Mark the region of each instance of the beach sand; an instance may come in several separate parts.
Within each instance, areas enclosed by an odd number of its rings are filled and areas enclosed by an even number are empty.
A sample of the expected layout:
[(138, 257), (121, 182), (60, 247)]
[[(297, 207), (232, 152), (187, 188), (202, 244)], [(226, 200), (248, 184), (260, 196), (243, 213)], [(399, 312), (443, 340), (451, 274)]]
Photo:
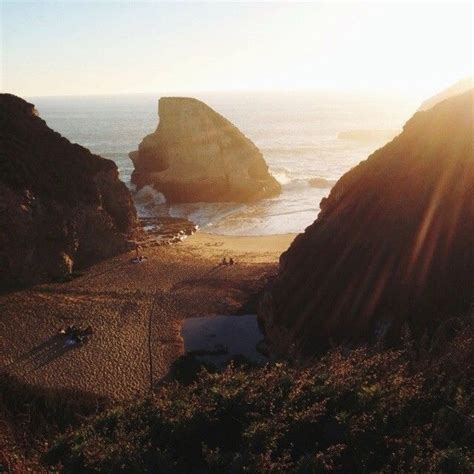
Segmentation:
[[(183, 343), (180, 333), (181, 321), (188, 317), (242, 313), (246, 304), (262, 286), (267, 278), (276, 272), (279, 257), (296, 235), (259, 236), (241, 237), (212, 235), (198, 232), (181, 243), (145, 249), (147, 260), (141, 264), (130, 263), (133, 254), (125, 254), (100, 263), (90, 268), (81, 276), (68, 283), (43, 284), (28, 289), (0, 295), (0, 370), (32, 385), (55, 388), (71, 388), (118, 400), (127, 400), (146, 393), (150, 386), (150, 362), (147, 343), (151, 342), (153, 382), (158, 382), (168, 371), (171, 363), (183, 353)], [(83, 326), (91, 325), (94, 333), (85, 345), (64, 346), (64, 339), (56, 336), (61, 328), (72, 324)], [(218, 265), (224, 256), (233, 257), (237, 264), (233, 266)]]

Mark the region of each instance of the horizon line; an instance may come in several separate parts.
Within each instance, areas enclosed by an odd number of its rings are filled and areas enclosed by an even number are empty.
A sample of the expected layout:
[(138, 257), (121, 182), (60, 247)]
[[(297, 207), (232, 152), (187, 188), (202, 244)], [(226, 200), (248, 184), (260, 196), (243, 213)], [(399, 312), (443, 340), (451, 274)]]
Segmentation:
[(246, 93), (253, 94), (257, 93), (261, 94), (284, 93), (290, 94), (307, 93), (322, 93), (345, 94), (369, 96), (384, 96), (414, 98), (420, 94), (414, 93), (410, 93), (400, 90), (385, 90), (377, 89), (373, 91), (366, 89), (343, 89), (323, 87), (318, 88), (314, 88), (299, 88), (295, 89), (291, 88), (259, 89), (212, 89), (188, 90), (146, 91), (115, 92), (99, 93), (81, 93), (59, 94), (29, 94), (21, 95), (16, 93), (5, 91), (1, 92), (5, 94), (10, 94), (29, 99), (40, 98), (69, 98), (92, 97), (138, 96), (148, 96), (155, 95), (158, 97), (166, 97), (170, 96), (177, 97), (187, 97), (187, 94), (237, 94)]

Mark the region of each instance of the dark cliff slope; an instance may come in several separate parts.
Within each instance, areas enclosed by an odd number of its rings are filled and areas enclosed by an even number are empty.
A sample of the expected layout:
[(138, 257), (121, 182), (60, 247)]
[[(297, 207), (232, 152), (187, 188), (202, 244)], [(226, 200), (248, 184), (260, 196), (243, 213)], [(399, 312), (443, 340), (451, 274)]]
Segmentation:
[(427, 111), (416, 113), (405, 125), (402, 133), (342, 177), (321, 204), (321, 211), (316, 221), (301, 234), (281, 257), (279, 275), (263, 298), (259, 315), (269, 341), (276, 353), (317, 353), (332, 343), (353, 343), (366, 342), (379, 337), (396, 340), (407, 323), (416, 334), (433, 330), (441, 320), (462, 314), (471, 304), (474, 280), (474, 162), (473, 139), (473, 90), (447, 100)]
[(86, 149), (69, 141), (49, 128), (43, 120), (38, 117), (33, 105), (13, 95), (0, 94), (1, 141), (0, 161), (0, 285), (5, 286), (29, 283), (51, 277), (57, 277), (72, 270), (73, 265), (85, 265), (125, 249), (128, 237), (134, 232), (137, 223), (136, 214), (130, 194), (126, 187), (119, 179), (116, 165), (111, 161), (92, 154)]

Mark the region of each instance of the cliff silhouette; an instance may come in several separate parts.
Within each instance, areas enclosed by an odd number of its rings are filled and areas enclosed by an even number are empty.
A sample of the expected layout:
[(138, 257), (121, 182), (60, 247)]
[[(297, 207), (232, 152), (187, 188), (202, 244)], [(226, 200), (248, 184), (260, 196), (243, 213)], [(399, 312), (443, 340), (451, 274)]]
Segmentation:
[(47, 126), (46, 122), (39, 117), (33, 105), (18, 97), (8, 94), (0, 94), (0, 107), (2, 124), (0, 166), (0, 285), (5, 286), (31, 283), (45, 279), (61, 277), (75, 269), (127, 249), (127, 239), (135, 232), (137, 224), (136, 212), (128, 188), (118, 179), (118, 171), (114, 162), (93, 154), (81, 146), (70, 142)]
[(416, 335), (433, 332), (445, 320), (465, 313), (472, 302), (474, 267), (474, 203), (473, 90), (444, 101), (429, 110), (416, 113), (405, 125), (400, 135), (343, 176), (321, 203), (321, 211), (316, 221), (297, 237), (280, 259), (279, 274), (263, 298), (259, 314), (267, 339), (275, 352), (312, 354), (323, 351), (333, 344), (358, 344), (381, 340), (397, 342), (406, 326)]

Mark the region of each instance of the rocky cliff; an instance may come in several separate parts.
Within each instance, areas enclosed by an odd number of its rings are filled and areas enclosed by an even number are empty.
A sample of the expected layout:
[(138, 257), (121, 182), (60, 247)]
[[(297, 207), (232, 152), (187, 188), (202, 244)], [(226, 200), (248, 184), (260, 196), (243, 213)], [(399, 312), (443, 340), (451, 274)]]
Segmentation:
[(157, 130), (143, 139), (137, 151), (130, 153), (135, 169), (131, 180), (139, 187), (150, 184), (157, 190), (163, 193), (169, 202), (212, 202), (229, 201), (244, 202), (268, 197), (279, 194), (281, 190), (279, 183), (269, 174), (267, 165), (257, 147), (227, 120), (202, 102), (196, 99), (167, 97), (159, 100), (159, 124)]
[(284, 354), (310, 354), (320, 352), (332, 344), (358, 344), (383, 339), (395, 342), (408, 325), (414, 334), (434, 331), (442, 320), (463, 314), (471, 304), (474, 281), (474, 201), (473, 90), (440, 103), (430, 110), (416, 113), (405, 125), (402, 133), (342, 177), (321, 204), (321, 211), (316, 221), (296, 238), (288, 250), (281, 256), (278, 276), (265, 294), (260, 306), (259, 319), (274, 352)]
[(28, 283), (61, 276), (71, 271), (73, 267), (82, 266), (124, 250), (128, 239), (135, 230), (137, 223), (136, 212), (128, 189), (118, 178), (118, 170), (113, 162), (92, 154), (86, 149), (69, 141), (49, 128), (37, 114), (32, 104), (10, 94), (0, 94), (1, 126), (0, 173), (0, 287)]

